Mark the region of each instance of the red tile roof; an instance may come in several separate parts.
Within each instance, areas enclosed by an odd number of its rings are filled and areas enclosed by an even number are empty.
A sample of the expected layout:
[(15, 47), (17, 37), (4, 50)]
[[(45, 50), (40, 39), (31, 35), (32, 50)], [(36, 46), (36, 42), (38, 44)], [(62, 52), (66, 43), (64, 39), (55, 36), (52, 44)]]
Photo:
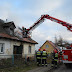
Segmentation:
[(54, 44), (52, 41), (47, 40), (55, 49), (59, 50)]
[(0, 38), (4, 38), (9, 39), (20, 41), (31, 43), (35, 44), (39, 44), (37, 42), (30, 38), (19, 38), (14, 36), (14, 37), (4, 33), (0, 33)]

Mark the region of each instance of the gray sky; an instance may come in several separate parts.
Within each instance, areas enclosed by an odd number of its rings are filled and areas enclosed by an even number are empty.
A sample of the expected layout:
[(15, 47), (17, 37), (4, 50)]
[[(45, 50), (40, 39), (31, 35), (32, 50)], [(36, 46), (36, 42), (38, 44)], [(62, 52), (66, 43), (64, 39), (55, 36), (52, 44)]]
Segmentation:
[[(0, 0), (0, 18), (4, 20), (8, 19), (8, 21), (15, 21), (13, 22), (17, 25), (15, 26), (21, 26), (19, 27), (25, 26), (23, 27), (29, 28), (32, 24), (36, 22), (39, 17), (43, 14), (49, 14), (49, 15), (59, 19), (67, 22), (72, 24), (72, 0)], [(40, 25), (34, 30), (32, 32), (32, 38), (40, 44), (36, 45), (36, 49), (37, 49), (47, 40), (53, 41), (54, 43), (55, 34), (58, 38), (60, 34), (63, 38), (64, 39), (70, 42), (72, 41), (72, 33), (69, 31), (64, 27), (59, 24), (56, 23), (46, 19), (45, 22)]]

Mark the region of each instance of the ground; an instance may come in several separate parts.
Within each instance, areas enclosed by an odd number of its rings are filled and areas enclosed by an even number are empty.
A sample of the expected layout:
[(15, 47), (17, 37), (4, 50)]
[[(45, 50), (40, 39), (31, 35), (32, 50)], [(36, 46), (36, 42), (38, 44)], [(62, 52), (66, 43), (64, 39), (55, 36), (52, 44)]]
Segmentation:
[(40, 67), (27, 71), (28, 72), (44, 72), (48, 71), (51, 67), (51, 64), (48, 64), (47, 68), (46, 66), (42, 67)]
[[(68, 68), (63, 64), (61, 63), (59, 67), (57, 68), (56, 69), (51, 67), (51, 60), (49, 59), (47, 60), (48, 64), (47, 68), (45, 65), (44, 67), (40, 66), (39, 67), (37, 66), (35, 61), (33, 60), (26, 62), (25, 63), (24, 59), (18, 59), (20, 60), (16, 59), (15, 58), (14, 63), (13, 65), (11, 59), (8, 59), (0, 61), (0, 72), (72, 72), (72, 69), (70, 68)], [(71, 65), (67, 66), (69, 67)]]
[(68, 68), (63, 64), (61, 65), (57, 68), (53, 68), (52, 69), (51, 64), (48, 64), (47, 68), (45, 65), (44, 67), (40, 66), (38, 67), (35, 63), (31, 63), (31, 65), (27, 65), (25, 66), (23, 65), (11, 67), (8, 68), (0, 69), (0, 72), (72, 72), (72, 68)]
[[(45, 71), (49, 69), (47, 68), (51, 66), (50, 65), (49, 63), (51, 62), (51, 59), (49, 58), (47, 59), (48, 65), (48, 67), (40, 67), (42, 66), (38, 67), (37, 65), (35, 61), (36, 60), (31, 60), (27, 62), (23, 59), (21, 58), (15, 58), (14, 61), (14, 65), (12, 59), (4, 59), (0, 60), (0, 72), (44, 72)], [(32, 70), (33, 71), (31, 71), (31, 70)]]
[(68, 68), (63, 64), (58, 67), (59, 68), (54, 68), (52, 69), (50, 64), (49, 63), (48, 67), (41, 67), (27, 71), (28, 72), (72, 72), (72, 68)]
[(63, 65), (62, 65), (57, 69), (56, 69), (53, 71), (51, 72), (72, 72), (72, 68), (69, 68), (65, 67), (64, 63)]

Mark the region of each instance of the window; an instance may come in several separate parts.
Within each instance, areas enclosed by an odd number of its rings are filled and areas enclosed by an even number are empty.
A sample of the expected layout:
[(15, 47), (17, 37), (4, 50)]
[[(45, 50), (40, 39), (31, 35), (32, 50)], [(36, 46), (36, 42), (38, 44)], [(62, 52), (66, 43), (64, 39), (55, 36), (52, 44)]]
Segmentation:
[(50, 45), (46, 45), (46, 48), (50, 47), (48, 46)]
[(10, 28), (10, 35), (13, 35), (13, 29)]
[(31, 46), (29, 46), (29, 53), (31, 53)]
[(2, 43), (0, 43), (0, 53), (1, 53), (5, 52), (3, 51), (4, 49), (4, 44)]

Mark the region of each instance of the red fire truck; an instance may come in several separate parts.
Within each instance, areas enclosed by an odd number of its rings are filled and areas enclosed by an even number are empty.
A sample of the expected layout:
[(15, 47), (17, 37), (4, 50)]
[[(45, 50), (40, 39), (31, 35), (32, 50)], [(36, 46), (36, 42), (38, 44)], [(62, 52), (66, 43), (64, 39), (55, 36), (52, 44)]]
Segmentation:
[(66, 67), (71, 67), (72, 65), (72, 43), (71, 46), (69, 46), (65, 49), (62, 50), (62, 57), (63, 63), (64, 63)]

